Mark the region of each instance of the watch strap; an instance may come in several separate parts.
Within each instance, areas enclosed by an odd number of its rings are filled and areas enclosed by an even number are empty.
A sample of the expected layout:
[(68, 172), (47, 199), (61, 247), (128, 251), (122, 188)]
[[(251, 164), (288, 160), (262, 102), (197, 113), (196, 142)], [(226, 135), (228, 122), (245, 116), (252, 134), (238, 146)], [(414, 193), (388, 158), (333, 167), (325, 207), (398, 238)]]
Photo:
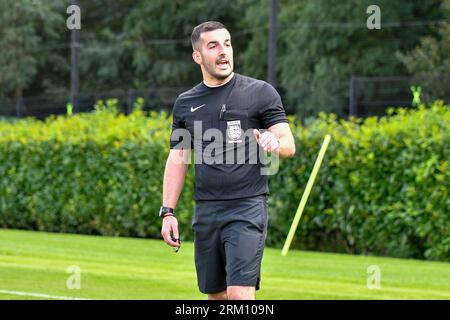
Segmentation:
[(163, 218), (167, 215), (170, 215), (175, 216), (174, 209), (169, 207), (165, 207), (163, 205), (160, 209), (159, 215), (162, 219)]

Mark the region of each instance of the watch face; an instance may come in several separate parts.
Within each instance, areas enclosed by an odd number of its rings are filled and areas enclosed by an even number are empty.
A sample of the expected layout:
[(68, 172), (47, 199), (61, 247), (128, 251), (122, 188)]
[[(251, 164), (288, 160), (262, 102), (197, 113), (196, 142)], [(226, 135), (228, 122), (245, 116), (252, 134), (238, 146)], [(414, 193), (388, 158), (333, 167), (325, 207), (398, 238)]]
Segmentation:
[(172, 213), (173, 211), (169, 208), (161, 207), (160, 212), (160, 217), (164, 217), (167, 213)]

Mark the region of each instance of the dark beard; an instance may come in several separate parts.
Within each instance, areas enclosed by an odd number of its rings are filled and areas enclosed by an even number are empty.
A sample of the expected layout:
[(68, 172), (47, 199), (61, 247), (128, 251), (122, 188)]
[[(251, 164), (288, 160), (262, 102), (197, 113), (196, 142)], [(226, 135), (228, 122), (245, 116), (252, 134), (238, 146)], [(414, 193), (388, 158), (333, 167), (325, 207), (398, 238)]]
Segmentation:
[(219, 80), (224, 80), (233, 72), (232, 70), (228, 73), (230, 74), (225, 75), (211, 74), (213, 77)]
[(214, 69), (215, 65), (214, 66), (211, 71), (207, 69), (208, 73), (213, 77), (218, 80), (224, 80), (233, 72), (233, 68), (230, 68), (230, 69), (229, 73), (225, 75), (216, 73)]

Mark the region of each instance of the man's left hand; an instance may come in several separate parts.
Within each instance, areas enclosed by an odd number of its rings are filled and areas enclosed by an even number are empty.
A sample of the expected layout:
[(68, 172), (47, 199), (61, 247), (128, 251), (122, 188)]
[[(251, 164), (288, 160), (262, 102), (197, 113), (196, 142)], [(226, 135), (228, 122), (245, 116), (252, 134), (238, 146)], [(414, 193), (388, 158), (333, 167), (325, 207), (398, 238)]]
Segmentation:
[(279, 148), (280, 146), (280, 142), (277, 138), (272, 132), (268, 131), (266, 131), (263, 133), (256, 129), (254, 129), (254, 133), (257, 143), (262, 147), (263, 147), (264, 151), (268, 152), (272, 152)]

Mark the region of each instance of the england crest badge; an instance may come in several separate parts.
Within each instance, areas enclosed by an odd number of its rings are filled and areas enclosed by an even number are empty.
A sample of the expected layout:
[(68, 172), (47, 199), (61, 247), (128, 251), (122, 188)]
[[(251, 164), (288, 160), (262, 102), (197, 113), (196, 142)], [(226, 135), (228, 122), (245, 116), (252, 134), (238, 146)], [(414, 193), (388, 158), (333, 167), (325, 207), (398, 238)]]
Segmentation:
[(227, 121), (227, 142), (230, 143), (240, 143), (242, 142), (241, 137), (242, 133), (240, 120), (235, 120), (233, 121)]

